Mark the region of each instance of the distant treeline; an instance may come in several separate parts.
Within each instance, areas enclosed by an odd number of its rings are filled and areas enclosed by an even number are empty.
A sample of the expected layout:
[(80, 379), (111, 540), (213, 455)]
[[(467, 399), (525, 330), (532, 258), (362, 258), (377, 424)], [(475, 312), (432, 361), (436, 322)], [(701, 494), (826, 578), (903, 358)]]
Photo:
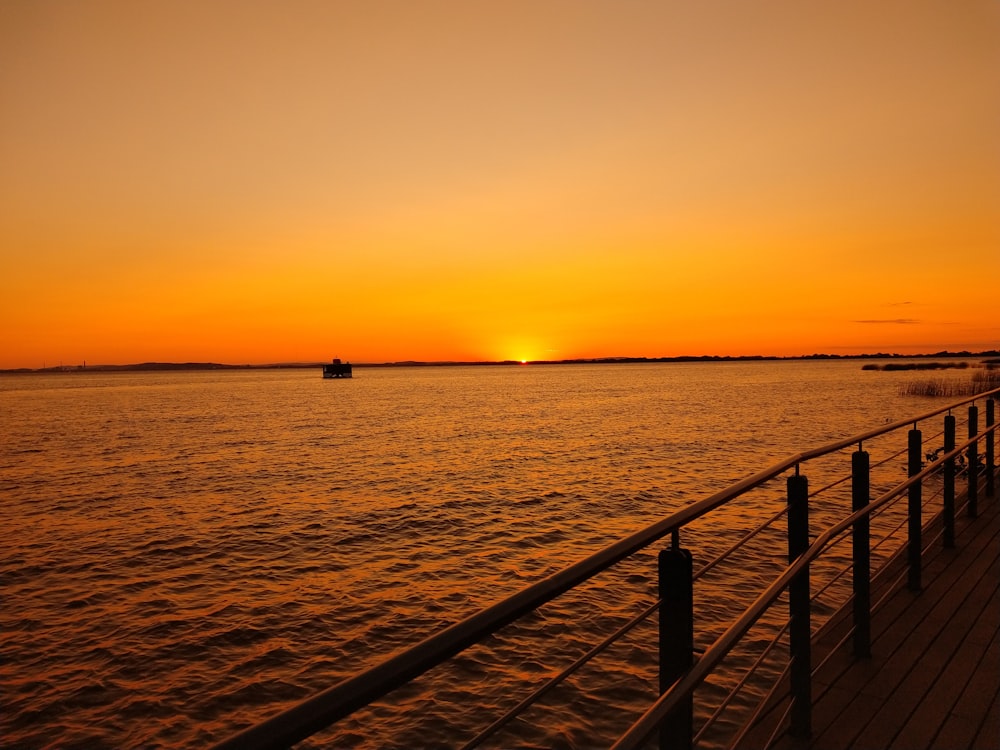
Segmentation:
[[(757, 355), (689, 355), (662, 357), (616, 357), (582, 358), (554, 360), (530, 360), (527, 364), (539, 365), (584, 364), (659, 363), (684, 362), (726, 362), (771, 361), (896, 359), (1000, 357), (1000, 350), (991, 350), (982, 352), (953, 352), (943, 351), (932, 354), (896, 354), (886, 353), (864, 354), (817, 354), (791, 356)], [(440, 361), (432, 362), (408, 360), (404, 361), (377, 363), (355, 363), (354, 367), (382, 367), (519, 365), (524, 364), (519, 360), (487, 361)], [(866, 365), (864, 369), (881, 369), (877, 366)], [(966, 362), (955, 366), (969, 366)], [(889, 369), (893, 365), (886, 365), (883, 369)]]
[(88, 372), (185, 371), (226, 370), (276, 369), (301, 368), (319, 368), (321, 363), (295, 363), (259, 365), (249, 364), (240, 365), (206, 362), (190, 362), (180, 363), (158, 362), (141, 363), (120, 365), (62, 365), (35, 369), (25, 368), (2, 370), (0, 372), (13, 373), (65, 373)]
[[(205, 362), (170, 363), (166, 362), (147, 362), (143, 363), (120, 365), (63, 365), (38, 369), (32, 372), (103, 372), (126, 371), (167, 371), (252, 369), (252, 365), (235, 365)], [(19, 370), (24, 373), (32, 370)]]

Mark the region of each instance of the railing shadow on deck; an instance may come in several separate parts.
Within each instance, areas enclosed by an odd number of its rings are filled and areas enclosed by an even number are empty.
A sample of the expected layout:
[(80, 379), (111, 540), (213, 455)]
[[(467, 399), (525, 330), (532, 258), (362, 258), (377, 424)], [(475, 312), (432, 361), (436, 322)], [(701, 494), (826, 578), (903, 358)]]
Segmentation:
[[(618, 622), (603, 638), (532, 690), (473, 737), (456, 739), (456, 746), (479, 747), (596, 657), (658, 613), (659, 633), (646, 644), (658, 669), (646, 707), (623, 716), (615, 750), (655, 746), (675, 748), (736, 746), (765, 707), (783, 698), (774, 691), (787, 688), (785, 716), (779, 724), (794, 736), (807, 736), (811, 728), (811, 637), (839, 607), (852, 603), (854, 624), (849, 635), (856, 655), (865, 656), (870, 646), (871, 579), (901, 554), (906, 557), (906, 586), (919, 590), (923, 531), (928, 519), (942, 518), (941, 544), (954, 546), (954, 516), (962, 510), (974, 518), (981, 495), (996, 496), (995, 406), (1000, 388), (925, 413), (793, 455), (651, 525), (453, 625), (378, 664), (216, 745), (217, 750), (287, 748), (337, 723), (559, 597), (670, 535), (670, 545), (658, 553), (659, 596), (625, 622)], [(724, 617), (695, 617), (707, 607), (697, 596), (699, 584), (730, 565), (745, 571), (748, 558), (771, 561), (752, 576), (762, 587)], [(752, 514), (755, 524), (721, 545), (697, 525), (755, 490), (773, 491), (772, 481), (784, 476), (787, 489), (777, 512)], [(925, 437), (920, 427), (943, 415), (943, 429)], [(823, 485), (811, 491), (805, 470), (815, 467)], [(965, 439), (959, 439), (956, 412), (966, 406)], [(846, 464), (845, 450), (852, 448), (849, 475), (829, 464)], [(964, 485), (965, 508), (956, 509), (957, 485)], [(985, 428), (979, 429), (979, 403), (985, 404)], [(880, 458), (874, 462), (866, 447), (878, 448)], [(893, 474), (905, 469), (906, 479), (898, 482)], [(681, 543), (698, 543), (694, 554)], [(907, 432), (905, 446), (898, 438), (902, 430)]]

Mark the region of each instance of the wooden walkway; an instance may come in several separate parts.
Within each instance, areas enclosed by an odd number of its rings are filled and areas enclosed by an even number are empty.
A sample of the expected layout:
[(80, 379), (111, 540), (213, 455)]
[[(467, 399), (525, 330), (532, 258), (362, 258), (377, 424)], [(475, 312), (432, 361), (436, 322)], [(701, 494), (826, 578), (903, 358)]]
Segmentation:
[[(849, 612), (822, 630), (814, 646), (813, 665), (820, 665), (813, 678), (812, 737), (806, 740), (781, 736), (774, 747), (780, 750), (952, 750), (1000, 748), (1000, 497), (980, 497), (978, 519), (969, 519), (963, 510), (956, 522), (956, 548), (944, 550), (939, 538), (931, 543), (932, 532), (926, 531), (921, 593), (910, 592), (903, 583), (873, 583), (872, 601), (887, 597), (873, 615), (871, 659), (854, 659), (850, 641), (836, 649), (850, 627)], [(746, 738), (752, 743), (761, 741), (760, 734)]]

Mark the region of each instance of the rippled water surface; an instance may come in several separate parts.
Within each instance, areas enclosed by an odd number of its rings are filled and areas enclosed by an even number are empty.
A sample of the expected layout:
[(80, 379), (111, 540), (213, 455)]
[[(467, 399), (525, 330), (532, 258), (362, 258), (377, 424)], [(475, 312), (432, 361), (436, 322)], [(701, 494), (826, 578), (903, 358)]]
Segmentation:
[[(938, 403), (896, 395), (908, 373), (864, 372), (857, 361), (782, 362), (356, 369), (354, 380), (325, 381), (313, 370), (281, 370), (0, 376), (0, 574), (4, 599), (0, 608), (0, 734), (6, 747), (186, 747), (207, 745), (310, 695), (694, 500), (793, 453), (934, 408)], [(315, 747), (439, 747), (460, 745), (517, 699), (517, 691), (549, 674), (655, 596), (655, 569), (642, 558), (539, 612), (311, 742)], [(492, 741), (503, 747), (590, 747), (610, 744), (655, 690), (655, 642), (641, 629), (612, 655), (616, 664), (582, 673)], [(748, 506), (717, 523), (734, 526), (769, 509)], [(722, 596), (755, 578), (717, 585)]]

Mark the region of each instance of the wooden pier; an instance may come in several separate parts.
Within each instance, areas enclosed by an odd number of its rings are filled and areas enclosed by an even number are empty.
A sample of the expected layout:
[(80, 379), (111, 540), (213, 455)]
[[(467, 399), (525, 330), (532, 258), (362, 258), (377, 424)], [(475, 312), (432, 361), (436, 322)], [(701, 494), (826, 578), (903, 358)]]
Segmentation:
[[(956, 547), (949, 549), (930, 534), (923, 558), (922, 591), (914, 592), (907, 588), (903, 561), (873, 583), (873, 601), (884, 598), (872, 617), (871, 657), (855, 658), (850, 639), (843, 641), (850, 626), (850, 611), (846, 611), (820, 633), (814, 647), (815, 663), (820, 665), (813, 677), (812, 735), (807, 739), (781, 735), (772, 747), (782, 750), (867, 750), (871, 749), (924, 750), (995, 749), (1000, 747), (1000, 504), (997, 497), (985, 497), (979, 504), (979, 516), (973, 520), (963, 513), (956, 521)], [(763, 747), (766, 730), (759, 727), (739, 747)]]

